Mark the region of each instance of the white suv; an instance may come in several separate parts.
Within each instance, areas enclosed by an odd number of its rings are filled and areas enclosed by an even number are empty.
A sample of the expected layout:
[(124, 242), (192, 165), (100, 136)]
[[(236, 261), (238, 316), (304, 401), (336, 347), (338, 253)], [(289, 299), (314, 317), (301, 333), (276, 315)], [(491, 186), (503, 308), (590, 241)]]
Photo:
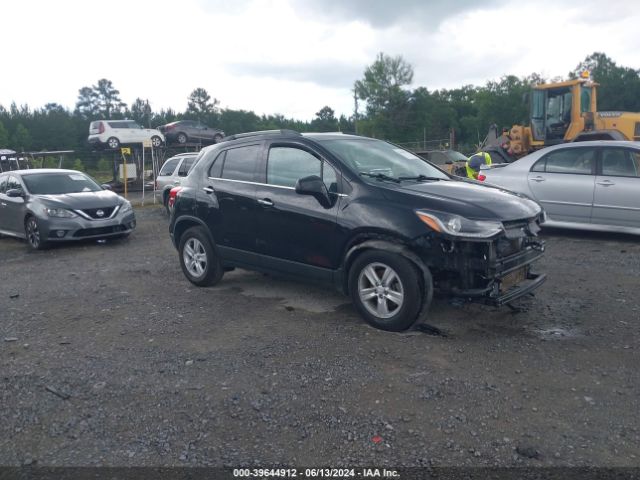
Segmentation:
[(88, 142), (93, 145), (105, 146), (110, 149), (115, 149), (119, 148), (121, 144), (138, 144), (150, 140), (153, 147), (159, 147), (165, 142), (165, 138), (161, 132), (155, 129), (145, 129), (132, 120), (102, 120), (90, 122), (89, 133)]

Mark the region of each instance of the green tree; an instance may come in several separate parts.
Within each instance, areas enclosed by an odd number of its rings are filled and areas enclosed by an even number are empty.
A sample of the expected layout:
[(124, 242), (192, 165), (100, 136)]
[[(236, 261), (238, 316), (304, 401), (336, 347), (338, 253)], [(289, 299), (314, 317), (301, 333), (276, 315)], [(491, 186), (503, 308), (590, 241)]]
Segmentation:
[(109, 119), (116, 115), (121, 114), (126, 105), (119, 97), (120, 92), (113, 85), (111, 81), (103, 78), (103, 79), (98, 80), (98, 84), (92, 87), (97, 100), (97, 103), (100, 115), (104, 118)]
[(134, 120), (140, 124), (149, 128), (151, 127), (151, 120), (153, 113), (148, 100), (143, 100), (137, 97), (131, 107), (131, 116)]
[(83, 163), (81, 159), (77, 158), (74, 162), (73, 165), (73, 169), (76, 170), (80, 171), (84, 171), (84, 167)]
[(628, 67), (620, 66), (605, 54), (600, 52), (594, 52), (577, 65), (575, 69), (569, 73), (570, 78), (576, 78), (585, 70), (590, 72), (593, 79), (600, 84), (598, 92), (598, 110), (603, 111), (609, 110), (640, 111), (640, 78), (639, 71)]
[(23, 125), (20, 122), (17, 126), (13, 136), (12, 137), (12, 142), (13, 148), (17, 151), (23, 151), (31, 149), (32, 139), (28, 129)]
[(374, 136), (381, 136), (398, 140), (402, 140), (408, 133), (406, 129), (409, 118), (409, 103), (410, 93), (402, 88), (413, 81), (413, 68), (401, 56), (391, 57), (380, 52), (373, 63), (365, 69), (364, 78), (355, 82), (354, 89), (358, 98), (366, 102), (366, 117), (362, 124), (364, 133)]
[(106, 119), (114, 118), (122, 116), (123, 110), (127, 105), (121, 101), (119, 96), (120, 92), (113, 85), (112, 81), (103, 78), (98, 80), (98, 84), (91, 87), (82, 87), (79, 91), (78, 99), (76, 103), (76, 112), (85, 119), (101, 118)]
[(83, 87), (79, 89), (78, 98), (76, 102), (75, 111), (78, 115), (85, 119), (92, 119), (97, 117), (99, 113), (99, 109), (95, 93), (91, 87)]
[(323, 132), (327, 132), (334, 131), (338, 130), (338, 121), (335, 117), (335, 111), (328, 106), (326, 106), (316, 113), (316, 117), (311, 123), (311, 129), (315, 131)]
[(204, 88), (196, 88), (191, 93), (188, 99), (188, 105), (186, 113), (188, 115), (195, 115), (198, 119), (202, 119), (217, 111), (218, 100), (214, 98), (212, 101), (211, 97)]
[(0, 149), (4, 148), (8, 148), (9, 142), (9, 135), (3, 123), (3, 122), (0, 121)]

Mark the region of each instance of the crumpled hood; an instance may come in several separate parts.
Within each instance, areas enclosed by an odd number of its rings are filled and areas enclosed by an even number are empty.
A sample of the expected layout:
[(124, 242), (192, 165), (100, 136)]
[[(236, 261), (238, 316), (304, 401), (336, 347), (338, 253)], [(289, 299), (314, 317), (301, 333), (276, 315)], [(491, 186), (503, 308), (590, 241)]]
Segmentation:
[(448, 212), (474, 219), (509, 221), (533, 217), (541, 212), (541, 207), (534, 201), (518, 194), (501, 189), (464, 181), (427, 181), (413, 183), (405, 182), (396, 185), (385, 182), (386, 189), (418, 196), (416, 200), (416, 208), (422, 208)]
[(112, 207), (123, 203), (123, 198), (111, 191), (105, 190), (94, 192), (85, 192), (56, 195), (34, 195), (43, 203), (49, 207), (70, 209), (75, 210)]

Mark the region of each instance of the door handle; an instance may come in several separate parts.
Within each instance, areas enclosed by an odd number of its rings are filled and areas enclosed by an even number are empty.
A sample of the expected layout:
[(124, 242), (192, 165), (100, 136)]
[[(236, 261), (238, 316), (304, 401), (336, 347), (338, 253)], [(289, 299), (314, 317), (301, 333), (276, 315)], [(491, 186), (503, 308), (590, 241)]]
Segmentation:
[(611, 180), (603, 180), (605, 181), (595, 182), (599, 185), (605, 186), (610, 186), (615, 185), (615, 183), (610, 181)]
[(208, 186), (206, 187), (204, 187), (203, 190), (205, 193), (210, 194), (214, 193), (214, 189), (212, 187)]
[(262, 205), (265, 206), (272, 206), (274, 205), (273, 201), (267, 198), (263, 199), (258, 199), (257, 202)]
[(180, 181), (179, 180), (175, 180), (173, 183), (173, 185), (180, 185)]
[(539, 182), (545, 181), (545, 178), (540, 176), (536, 176), (538, 177), (532, 177), (530, 180), (534, 181)]

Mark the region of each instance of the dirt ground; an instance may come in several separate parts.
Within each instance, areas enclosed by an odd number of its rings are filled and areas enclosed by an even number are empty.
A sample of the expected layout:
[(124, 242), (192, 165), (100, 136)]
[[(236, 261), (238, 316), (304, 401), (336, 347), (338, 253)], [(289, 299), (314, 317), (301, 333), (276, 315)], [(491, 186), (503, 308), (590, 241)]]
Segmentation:
[(159, 207), (137, 208), (138, 228), (128, 240), (59, 246), (43, 252), (29, 253), (23, 241), (0, 238), (0, 465), (221, 466), (299, 465), (304, 466), (494, 466), (640, 466), (640, 243), (637, 237), (560, 231), (545, 232), (549, 250), (537, 270), (548, 273), (548, 282), (523, 304), (523, 312), (436, 300), (428, 322), (444, 330), (446, 337), (414, 332), (396, 334), (373, 330), (361, 320), (347, 298), (333, 291), (245, 271), (229, 272), (217, 288), (199, 289), (186, 282), (168, 235), (167, 220)]

